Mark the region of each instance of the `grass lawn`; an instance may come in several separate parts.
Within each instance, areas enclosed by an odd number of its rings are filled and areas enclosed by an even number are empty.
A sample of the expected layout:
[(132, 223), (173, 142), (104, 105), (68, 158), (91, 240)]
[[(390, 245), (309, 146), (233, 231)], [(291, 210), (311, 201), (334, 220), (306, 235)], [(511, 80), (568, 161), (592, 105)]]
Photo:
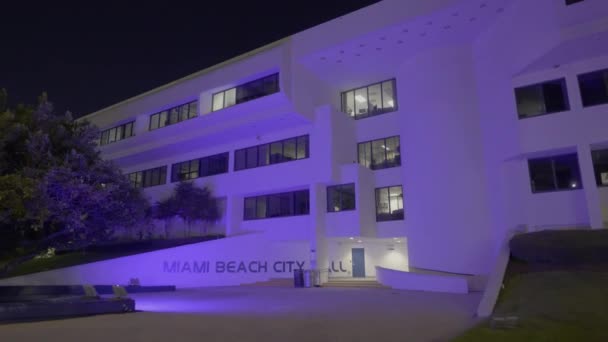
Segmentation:
[(590, 270), (569, 270), (521, 273), (505, 278), (505, 289), (501, 292), (494, 316), (519, 316), (519, 322), (515, 328), (509, 329), (492, 328), (487, 320), (454, 340), (460, 342), (485, 341), (608, 341), (608, 267), (604, 271)]
[[(125, 242), (88, 247), (86, 253), (78, 252), (70, 252), (59, 254), (50, 258), (31, 259), (18, 265), (5, 274), (0, 274), (0, 278), (5, 278), (50, 270), (121, 257), (189, 244), (212, 240), (223, 237), (222, 236), (211, 235), (207, 236), (176, 239), (148, 240)], [(0, 269), (10, 260), (0, 260)]]

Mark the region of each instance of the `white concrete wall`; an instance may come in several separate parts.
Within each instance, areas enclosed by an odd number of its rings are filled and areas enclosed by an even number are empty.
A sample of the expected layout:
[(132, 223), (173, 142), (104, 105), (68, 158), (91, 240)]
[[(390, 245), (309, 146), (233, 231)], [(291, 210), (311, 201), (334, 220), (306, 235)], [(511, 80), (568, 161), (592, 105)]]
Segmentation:
[[(390, 239), (374, 240), (376, 239), (363, 239), (360, 244), (356, 238), (353, 240), (346, 239), (334, 240), (328, 240), (328, 258), (330, 262), (334, 262), (335, 270), (339, 270), (339, 272), (330, 272), (330, 278), (352, 277), (352, 248), (364, 248), (365, 254), (365, 269), (366, 277), (376, 277), (376, 266), (405, 271), (409, 270), (408, 249), (407, 240), (401, 239), (397, 242)], [(339, 263), (343, 266), (340, 268)]]

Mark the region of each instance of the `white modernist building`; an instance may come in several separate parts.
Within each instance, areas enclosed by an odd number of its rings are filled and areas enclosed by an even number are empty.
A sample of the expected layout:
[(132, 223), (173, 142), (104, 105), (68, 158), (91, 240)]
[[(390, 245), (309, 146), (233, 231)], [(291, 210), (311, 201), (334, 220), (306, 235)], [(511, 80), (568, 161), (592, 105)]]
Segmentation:
[[(201, 259), (197, 248), (183, 257), (180, 251), (154, 259), (156, 270), (176, 277), (159, 283), (191, 285), (241, 283), (265, 278), (252, 275), (267, 272), (266, 278), (286, 273), (298, 267), (328, 269), (330, 277), (384, 277), (401, 277), (401, 271), (426, 270), (471, 275), (488, 275), (498, 249), (508, 232), (524, 225), (530, 230), (558, 227), (604, 228), (608, 215), (608, 139), (608, 3), (604, 0), (385, 0), (86, 116), (102, 130), (100, 149), (104, 157), (115, 161), (153, 202), (169, 195), (177, 181), (192, 180), (198, 185), (210, 187), (223, 204), (224, 216), (215, 228), (228, 236), (220, 244), (207, 243), (213, 254)], [(178, 279), (196, 271), (227, 273), (231, 281)], [(131, 273), (149, 284), (144, 266), (132, 268)]]

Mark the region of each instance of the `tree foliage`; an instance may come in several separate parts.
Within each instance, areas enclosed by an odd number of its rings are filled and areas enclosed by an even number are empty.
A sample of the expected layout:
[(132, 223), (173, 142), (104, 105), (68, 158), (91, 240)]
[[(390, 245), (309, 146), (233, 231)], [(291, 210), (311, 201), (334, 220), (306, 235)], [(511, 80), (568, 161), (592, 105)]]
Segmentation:
[(111, 238), (117, 229), (128, 229), (144, 219), (146, 214), (147, 202), (139, 190), (132, 187), (128, 179), (110, 162), (102, 160), (97, 149), (98, 130), (87, 121), (74, 120), (69, 112), (62, 115), (55, 114), (45, 94), (41, 96), (37, 106), (18, 106), (13, 110), (6, 107), (6, 92), (0, 92), (0, 242), (4, 250), (26, 246), (31, 251), (43, 250), (49, 247), (68, 248), (83, 248), (91, 244)]
[(206, 187), (202, 188), (196, 187), (193, 182), (179, 182), (176, 186), (172, 195), (168, 198), (162, 201), (156, 203), (154, 212), (157, 219), (165, 220), (166, 235), (168, 236), (167, 224), (172, 218), (177, 217), (181, 218), (187, 225), (186, 235), (190, 236), (193, 225), (199, 222), (203, 223), (203, 229), (202, 233), (206, 234), (205, 230), (208, 224), (216, 221), (220, 218), (220, 214), (217, 201), (212, 195), (210, 190)]

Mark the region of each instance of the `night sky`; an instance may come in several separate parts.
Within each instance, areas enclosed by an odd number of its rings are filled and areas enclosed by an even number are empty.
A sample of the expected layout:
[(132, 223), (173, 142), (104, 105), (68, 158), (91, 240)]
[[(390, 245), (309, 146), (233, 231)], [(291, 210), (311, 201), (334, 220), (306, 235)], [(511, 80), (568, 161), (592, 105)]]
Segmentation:
[(82, 116), (274, 41), (379, 1), (369, 0), (248, 1), (207, 1), (190, 4), (181, 4), (175, 1), (164, 1), (160, 6), (151, 1), (144, 8), (124, 1), (122, 6), (111, 5), (107, 2), (82, 2), (82, 7), (60, 7), (53, 1), (46, 1), (41, 4), (3, 5), (1, 18), (2, 34), (0, 41), (0, 88), (6, 88), (9, 94), (9, 104), (13, 106), (19, 103), (34, 103), (41, 92), (47, 91), (57, 111), (70, 110), (76, 116)]

